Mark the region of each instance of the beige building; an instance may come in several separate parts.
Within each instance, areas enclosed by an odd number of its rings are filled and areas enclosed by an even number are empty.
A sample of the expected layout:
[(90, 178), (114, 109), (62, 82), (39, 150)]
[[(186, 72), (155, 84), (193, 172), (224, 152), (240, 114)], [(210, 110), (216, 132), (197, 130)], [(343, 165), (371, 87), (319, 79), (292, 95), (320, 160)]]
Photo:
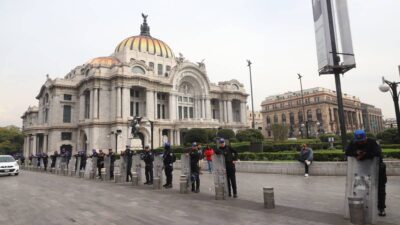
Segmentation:
[[(319, 87), (308, 89), (303, 90), (304, 98), (304, 111), (302, 105), (302, 100), (301, 91), (289, 92), (284, 94), (269, 96), (261, 104), (264, 121), (264, 134), (266, 138), (273, 137), (271, 128), (272, 124), (282, 124), (288, 126), (289, 130), (289, 137), (297, 137), (306, 136), (306, 126), (308, 123), (308, 131), (310, 136), (315, 136), (322, 133), (333, 133), (340, 134), (337, 100), (335, 91)], [(346, 126), (348, 132), (352, 132), (353, 130), (362, 128), (363, 126), (361, 103), (358, 97), (345, 94), (343, 96)]]
[[(177, 58), (171, 48), (164, 42), (151, 36), (150, 30), (145, 17), (140, 29), (140, 35), (133, 36), (123, 39), (116, 47), (114, 52), (109, 56), (96, 58), (76, 67), (62, 78), (52, 79), (48, 77), (36, 97), (38, 101), (38, 106), (29, 107), (23, 116), (24, 151), (25, 155), (58, 150), (64, 148), (70, 151), (115, 148), (119, 151), (125, 148), (126, 144), (130, 144), (132, 140), (130, 122), (133, 117), (143, 117), (140, 127), (139, 134), (143, 144), (154, 142), (154, 147), (160, 146), (167, 141), (174, 145), (180, 145), (185, 132), (191, 128), (216, 128), (221, 127), (236, 130), (247, 128), (247, 118), (246, 103), (248, 94), (244, 91), (244, 85), (233, 79), (215, 84), (210, 82), (204, 62), (195, 63), (188, 61), (180, 54)], [(150, 121), (154, 122), (154, 137), (151, 141)]]
[(254, 115), (255, 129), (263, 130), (264, 124), (262, 114), (260, 111), (255, 111), (253, 116), (252, 111), (253, 110), (247, 109), (247, 124), (248, 128), (252, 128), (252, 124), (253, 118)]
[(384, 129), (395, 128), (397, 128), (397, 120), (394, 118), (387, 118), (389, 119), (385, 119), (384, 122)]
[(383, 131), (384, 130), (384, 126), (382, 117), (382, 113), (381, 109), (375, 107), (375, 106), (368, 104), (363, 103), (361, 104), (363, 119), (364, 127), (367, 132), (372, 132), (370, 133), (376, 134)]

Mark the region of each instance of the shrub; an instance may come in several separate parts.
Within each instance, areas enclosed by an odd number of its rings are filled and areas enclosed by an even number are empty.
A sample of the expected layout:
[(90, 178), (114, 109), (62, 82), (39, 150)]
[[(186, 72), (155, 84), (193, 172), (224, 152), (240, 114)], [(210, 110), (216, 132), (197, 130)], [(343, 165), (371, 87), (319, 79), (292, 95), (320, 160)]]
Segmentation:
[(274, 140), (277, 141), (277, 140), (282, 141), (287, 140), (288, 136), (288, 126), (279, 124), (273, 124), (271, 128), (272, 128), (272, 132), (274, 137)]
[(381, 139), (384, 143), (392, 144), (396, 143), (400, 143), (400, 141), (397, 134), (397, 129), (395, 128), (391, 128), (384, 130), (384, 131), (377, 134), (376, 137), (377, 139)]
[(246, 141), (263, 140), (264, 138), (260, 130), (256, 129), (248, 129), (244, 130), (241, 130), (237, 132), (236, 137), (239, 142)]
[(184, 138), (184, 143), (200, 142), (201, 143), (208, 143), (208, 137), (207, 133), (205, 129), (197, 128), (193, 128), (189, 130), (188, 130)]
[(233, 130), (231, 129), (220, 129), (222, 130), (218, 130), (218, 137), (223, 138), (228, 140), (232, 138), (235, 138), (235, 134)]
[(334, 139), (334, 141), (336, 141), (340, 140), (340, 137), (334, 134), (321, 134), (319, 137), (319, 139), (323, 142), (328, 142), (330, 137), (333, 137)]

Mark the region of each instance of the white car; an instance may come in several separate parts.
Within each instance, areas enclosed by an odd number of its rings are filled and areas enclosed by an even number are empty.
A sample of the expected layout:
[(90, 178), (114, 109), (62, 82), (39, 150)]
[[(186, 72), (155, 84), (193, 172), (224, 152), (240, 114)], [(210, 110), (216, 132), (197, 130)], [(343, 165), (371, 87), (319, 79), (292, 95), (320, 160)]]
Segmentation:
[(14, 175), (18, 175), (19, 173), (19, 166), (17, 162), (12, 156), (8, 155), (0, 155), (0, 175), (9, 175), (13, 174)]

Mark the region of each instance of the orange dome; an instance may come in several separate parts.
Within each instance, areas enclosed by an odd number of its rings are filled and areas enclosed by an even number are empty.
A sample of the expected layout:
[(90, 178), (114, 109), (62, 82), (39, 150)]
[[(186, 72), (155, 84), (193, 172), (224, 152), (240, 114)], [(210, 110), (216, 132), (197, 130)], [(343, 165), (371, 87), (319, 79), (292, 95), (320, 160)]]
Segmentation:
[(89, 61), (88, 64), (92, 65), (96, 65), (109, 66), (107, 67), (118, 64), (121, 62), (119, 60), (113, 57), (98, 57)]

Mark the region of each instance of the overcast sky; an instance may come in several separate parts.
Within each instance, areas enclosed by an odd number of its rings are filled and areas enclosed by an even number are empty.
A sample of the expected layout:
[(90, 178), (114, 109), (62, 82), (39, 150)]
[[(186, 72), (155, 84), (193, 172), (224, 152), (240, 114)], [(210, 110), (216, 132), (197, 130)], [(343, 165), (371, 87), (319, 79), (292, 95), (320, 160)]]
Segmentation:
[[(296, 73), (304, 74), (303, 87), (310, 88), (318, 86), (335, 89), (334, 79), (332, 75), (318, 76), (311, 0), (301, 0), (217, 1), (213, 0), (191, 1), (150, 1), (122, 1), (44, 0), (40, 1), (28, 0), (0, 0), (0, 126), (13, 124), (21, 127), (20, 117), (29, 105), (37, 105), (36, 97), (48, 73), (51, 78), (62, 77), (76, 66), (82, 64), (95, 57), (111, 55), (119, 42), (127, 37), (139, 34), (142, 21), (141, 13), (149, 14), (148, 20), (151, 35), (164, 41), (170, 46), (176, 55), (180, 52), (188, 59), (195, 62), (205, 59), (209, 79), (213, 82), (228, 80), (234, 78), (242, 82), (250, 94), (249, 74), (246, 59), (250, 59), (253, 63), (252, 69), (253, 75), (254, 103), (257, 111), (264, 97), (300, 89)], [(349, 11), (357, 68), (345, 74), (342, 80), (342, 88), (343, 92), (360, 97), (361, 101), (381, 107), (385, 118), (394, 117), (393, 101), (389, 93), (382, 93), (378, 90), (382, 75), (391, 80), (400, 81), (398, 66), (400, 62), (400, 0), (348, 0)]]

